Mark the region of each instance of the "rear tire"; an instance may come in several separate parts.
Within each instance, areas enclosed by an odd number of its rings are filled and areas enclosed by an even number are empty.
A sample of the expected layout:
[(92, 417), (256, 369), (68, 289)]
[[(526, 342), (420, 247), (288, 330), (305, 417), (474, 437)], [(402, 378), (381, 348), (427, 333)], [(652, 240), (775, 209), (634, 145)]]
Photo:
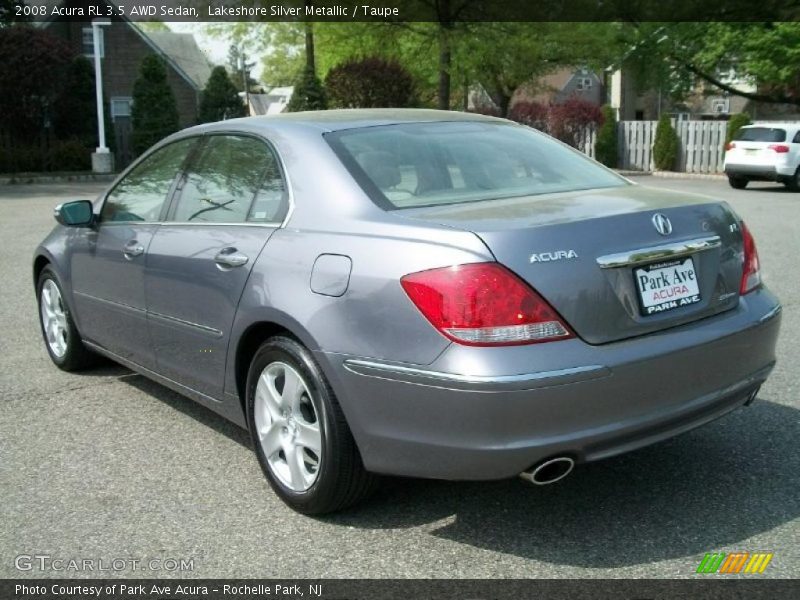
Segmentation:
[(737, 189), (745, 189), (749, 181), (747, 178), (739, 176), (730, 176), (729, 174), (728, 178), (729, 184), (732, 188)]
[(246, 391), (248, 425), (258, 461), (273, 490), (287, 505), (296, 511), (307, 515), (335, 512), (361, 501), (377, 488), (378, 477), (365, 471), (358, 449), (333, 391), (309, 351), (295, 340), (280, 336), (268, 339), (257, 351), (249, 368)]
[(800, 192), (800, 166), (793, 176), (785, 180), (784, 183), (787, 189), (792, 192)]
[(70, 372), (86, 368), (94, 365), (99, 362), (100, 357), (84, 346), (67, 304), (63, 297), (62, 289), (54, 270), (50, 266), (46, 266), (41, 272), (37, 284), (37, 297), (39, 308), (39, 320), (46, 349), (53, 363), (62, 370)]

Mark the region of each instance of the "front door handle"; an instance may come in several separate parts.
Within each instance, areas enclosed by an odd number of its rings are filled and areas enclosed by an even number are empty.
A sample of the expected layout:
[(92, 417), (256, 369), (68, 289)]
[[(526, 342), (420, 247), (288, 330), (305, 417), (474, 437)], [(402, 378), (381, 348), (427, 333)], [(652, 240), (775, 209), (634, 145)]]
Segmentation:
[(234, 247), (228, 247), (222, 249), (215, 255), (214, 260), (220, 268), (229, 268), (244, 266), (248, 261), (249, 257), (241, 253)]
[(139, 241), (135, 239), (130, 241), (124, 246), (123, 251), (123, 255), (129, 260), (135, 257), (139, 256), (144, 253), (145, 249), (143, 245), (138, 242)]

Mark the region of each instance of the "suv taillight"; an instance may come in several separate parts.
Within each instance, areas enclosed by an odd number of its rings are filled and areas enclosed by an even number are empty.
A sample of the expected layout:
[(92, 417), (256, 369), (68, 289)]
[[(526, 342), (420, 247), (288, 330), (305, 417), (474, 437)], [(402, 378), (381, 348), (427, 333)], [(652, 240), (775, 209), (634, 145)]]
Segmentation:
[(746, 225), (742, 221), (741, 229), (743, 240), (743, 253), (744, 257), (743, 264), (743, 272), (740, 287), (740, 294), (743, 295), (755, 289), (761, 284), (760, 267), (759, 258), (754, 239)]
[(733, 142), (729, 142), (725, 144), (725, 151), (728, 151), (736, 147), (735, 143)]
[(770, 149), (777, 153), (788, 153), (790, 150), (789, 146), (784, 144), (772, 144), (768, 146), (768, 149)]
[(401, 278), (401, 285), (413, 303), (438, 331), (450, 339), (461, 344), (480, 346), (530, 344), (570, 338), (574, 335), (552, 307), (529, 286), (514, 274), (498, 263), (475, 263), (435, 269), (410, 274)]

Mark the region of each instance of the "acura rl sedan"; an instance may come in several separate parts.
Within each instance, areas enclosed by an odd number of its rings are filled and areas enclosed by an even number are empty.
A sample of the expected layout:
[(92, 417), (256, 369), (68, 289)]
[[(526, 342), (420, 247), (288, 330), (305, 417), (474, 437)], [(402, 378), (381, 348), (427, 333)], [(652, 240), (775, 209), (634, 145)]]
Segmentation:
[(532, 129), (499, 119), (462, 113), (419, 110), (345, 110), (238, 119), (187, 129), (160, 142), (127, 168), (98, 199), (70, 201), (55, 208), (56, 227), (34, 252), (33, 273), (45, 346), (54, 364), (67, 371), (87, 367), (100, 354), (178, 391), (250, 431), (259, 463), (276, 494), (295, 510), (309, 514), (337, 511), (367, 496), (381, 474), (459, 480), (488, 480), (520, 476), (540, 485), (564, 478), (575, 465), (623, 453), (695, 428), (753, 401), (774, 365), (781, 306), (761, 282), (759, 258), (749, 229), (724, 201), (637, 186), (576, 151)]

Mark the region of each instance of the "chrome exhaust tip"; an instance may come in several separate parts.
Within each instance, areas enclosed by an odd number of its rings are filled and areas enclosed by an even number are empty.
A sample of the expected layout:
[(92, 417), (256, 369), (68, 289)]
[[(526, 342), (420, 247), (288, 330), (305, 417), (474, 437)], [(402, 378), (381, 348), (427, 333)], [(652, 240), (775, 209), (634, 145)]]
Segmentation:
[(571, 457), (562, 456), (545, 460), (527, 470), (520, 473), (520, 477), (536, 485), (547, 485), (557, 482), (570, 474), (574, 467), (575, 462)]

